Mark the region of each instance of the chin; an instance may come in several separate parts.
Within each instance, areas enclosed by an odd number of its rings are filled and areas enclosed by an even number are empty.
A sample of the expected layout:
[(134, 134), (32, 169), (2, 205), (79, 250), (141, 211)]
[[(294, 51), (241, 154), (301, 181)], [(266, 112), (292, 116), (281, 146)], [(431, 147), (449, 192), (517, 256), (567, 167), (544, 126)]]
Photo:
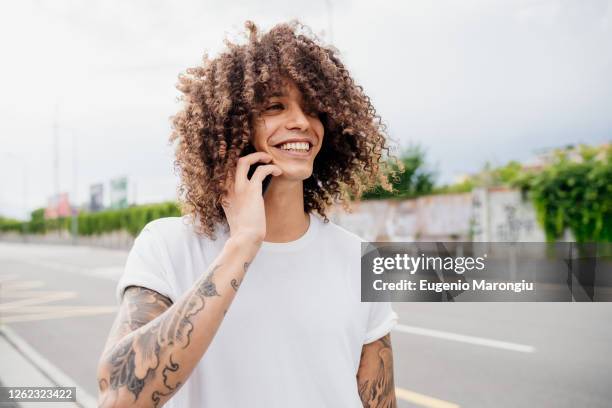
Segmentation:
[(312, 174), (312, 170), (311, 168), (309, 169), (282, 169), (283, 173), (282, 177), (289, 180), (296, 181), (302, 181), (308, 179)]

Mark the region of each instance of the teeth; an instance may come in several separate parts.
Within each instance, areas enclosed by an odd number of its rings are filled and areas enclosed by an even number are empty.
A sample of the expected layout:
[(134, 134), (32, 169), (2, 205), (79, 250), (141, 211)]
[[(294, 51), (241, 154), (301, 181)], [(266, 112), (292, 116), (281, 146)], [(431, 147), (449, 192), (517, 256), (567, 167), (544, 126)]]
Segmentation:
[(283, 150), (288, 150), (301, 151), (305, 152), (309, 151), (310, 146), (308, 142), (293, 142), (291, 143), (286, 143), (282, 144), (279, 148)]

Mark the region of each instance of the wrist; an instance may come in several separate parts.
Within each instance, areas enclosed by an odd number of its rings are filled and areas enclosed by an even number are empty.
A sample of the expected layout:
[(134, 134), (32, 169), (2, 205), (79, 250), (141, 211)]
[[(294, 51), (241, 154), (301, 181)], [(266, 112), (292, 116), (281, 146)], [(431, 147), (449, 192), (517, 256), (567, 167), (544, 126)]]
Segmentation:
[(251, 235), (245, 234), (238, 234), (229, 237), (225, 245), (231, 249), (236, 249), (242, 251), (250, 251), (257, 252), (261, 246), (263, 239)]

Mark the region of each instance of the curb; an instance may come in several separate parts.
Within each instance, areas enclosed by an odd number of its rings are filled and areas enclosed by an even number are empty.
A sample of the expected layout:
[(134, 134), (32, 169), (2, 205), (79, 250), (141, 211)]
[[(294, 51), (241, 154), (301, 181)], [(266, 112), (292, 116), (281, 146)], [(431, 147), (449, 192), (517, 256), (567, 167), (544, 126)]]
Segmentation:
[[(25, 360), (29, 363), (29, 367), (19, 367), (21, 372), (29, 371), (39, 377), (44, 377), (56, 386), (74, 386), (77, 388), (76, 399), (76, 406), (84, 408), (93, 408), (97, 407), (97, 400), (83, 389), (84, 388), (78, 384), (34, 349), (16, 333), (9, 327), (5, 325), (0, 325), (0, 341), (4, 338), (8, 344), (13, 349), (15, 359)], [(0, 372), (0, 377), (3, 381), (4, 386), (12, 385), (4, 377), (8, 376), (6, 372)], [(27, 384), (15, 384), (13, 385), (27, 386)], [(20, 403), (20, 405), (25, 407), (25, 403)], [(19, 376), (13, 378), (19, 378)]]

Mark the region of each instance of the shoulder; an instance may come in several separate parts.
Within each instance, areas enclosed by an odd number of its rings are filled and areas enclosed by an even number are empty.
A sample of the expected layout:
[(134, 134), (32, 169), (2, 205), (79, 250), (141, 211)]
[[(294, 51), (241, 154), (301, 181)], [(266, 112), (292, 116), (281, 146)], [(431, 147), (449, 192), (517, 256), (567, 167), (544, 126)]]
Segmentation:
[(328, 242), (332, 243), (335, 248), (340, 249), (360, 251), (361, 245), (362, 242), (366, 242), (363, 238), (352, 232), (331, 221), (324, 223), (322, 219), (319, 219), (322, 234)]
[(204, 259), (215, 259), (214, 255), (219, 252), (227, 238), (223, 228), (217, 228), (216, 240), (213, 240), (206, 235), (199, 233), (196, 226), (192, 222), (189, 216), (169, 217), (157, 219), (150, 222), (145, 226), (135, 241), (132, 250), (135, 254), (134, 256), (144, 259), (148, 259), (163, 265), (168, 275), (176, 275), (180, 270), (183, 274)]
[(181, 217), (168, 217), (156, 219), (145, 225), (142, 231), (149, 231), (156, 235), (169, 236), (171, 237), (177, 235), (186, 235), (194, 232), (194, 227), (188, 223), (190, 223), (189, 219), (185, 216)]
[(328, 234), (344, 241), (351, 242), (365, 242), (365, 240), (356, 234), (344, 228), (330, 220), (329, 222), (325, 223), (322, 219), (318, 218), (321, 225), (324, 231)]
[[(156, 219), (146, 224), (139, 236), (138, 239), (144, 239), (151, 240), (162, 246), (169, 248), (183, 247), (187, 244), (192, 243), (206, 244), (215, 241), (206, 235), (198, 232), (195, 224), (192, 218), (188, 216), (180, 217), (168, 217)], [(216, 238), (222, 240), (225, 236), (225, 231), (220, 225), (216, 230)]]

